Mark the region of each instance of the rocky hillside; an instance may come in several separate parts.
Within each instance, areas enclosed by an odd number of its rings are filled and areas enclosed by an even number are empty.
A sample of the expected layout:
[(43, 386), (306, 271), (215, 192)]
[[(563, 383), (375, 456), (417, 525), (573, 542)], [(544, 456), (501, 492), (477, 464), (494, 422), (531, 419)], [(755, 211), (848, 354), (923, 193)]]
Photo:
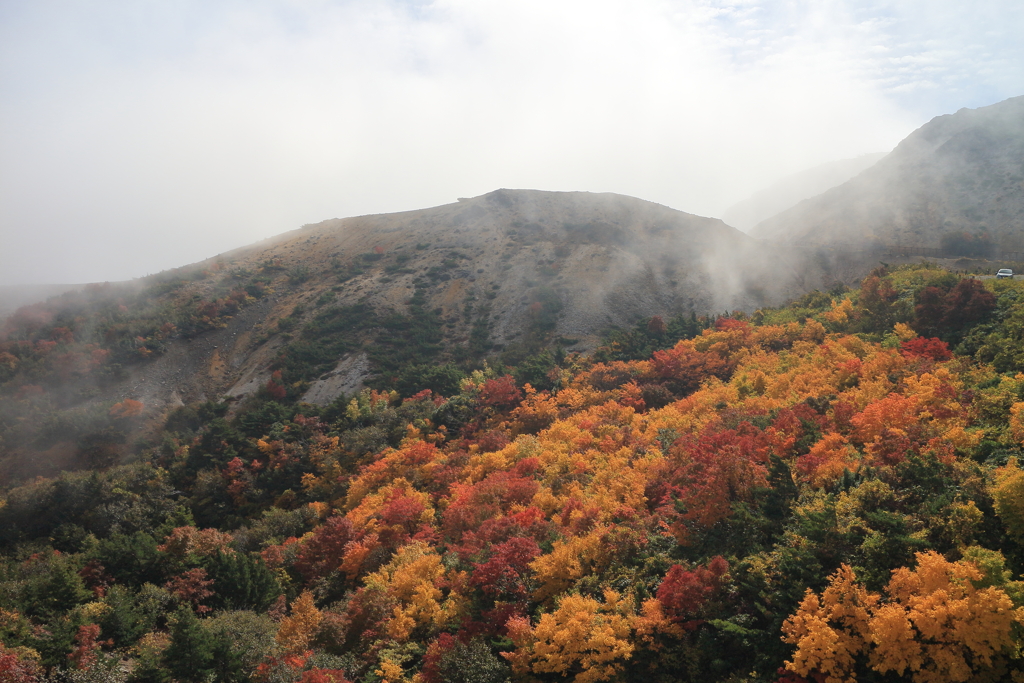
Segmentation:
[(944, 248), (947, 252), (965, 255), (992, 255), (1024, 249), (1024, 97), (1016, 97), (994, 105), (935, 118), (902, 141), (893, 152), (867, 170), (847, 182), (758, 224), (751, 232), (754, 237), (792, 242), (826, 244), (863, 244), (871, 241), (930, 248)]

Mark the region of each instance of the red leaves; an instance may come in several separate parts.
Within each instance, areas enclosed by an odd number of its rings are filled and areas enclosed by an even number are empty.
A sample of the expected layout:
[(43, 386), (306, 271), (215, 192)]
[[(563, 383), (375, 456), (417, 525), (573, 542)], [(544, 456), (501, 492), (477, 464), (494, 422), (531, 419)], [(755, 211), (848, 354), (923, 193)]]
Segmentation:
[(103, 598), (108, 587), (113, 583), (113, 579), (106, 573), (104, 566), (96, 560), (90, 560), (78, 571), (78, 575), (82, 577), (83, 581), (88, 588), (93, 591), (97, 598)]
[[(75, 648), (68, 657), (73, 666), (78, 669), (88, 669), (96, 660), (100, 645), (97, 641), (100, 631), (100, 626), (96, 624), (88, 624), (80, 626), (75, 637)], [(1, 676), (0, 680), (7, 680)]]
[(112, 406), (109, 412), (110, 417), (117, 419), (125, 419), (141, 415), (144, 409), (144, 404), (139, 401), (131, 399), (125, 399), (125, 400)]
[(279, 370), (274, 372), (271, 378), (266, 385), (266, 390), (273, 399), (278, 400), (284, 399), (287, 394), (287, 390), (283, 383), (282, 372)]
[(929, 358), (935, 361), (944, 361), (952, 358), (952, 354), (949, 349), (948, 345), (944, 342), (936, 338), (930, 338), (916, 337), (916, 338), (903, 342), (900, 348), (902, 355), (909, 359), (918, 358)]
[(546, 520), (544, 512), (533, 505), (519, 512), (486, 520), (478, 530), (471, 530), (464, 533), (460, 545), (452, 547), (464, 560), (480, 552), (489, 544), (493, 545), (514, 537), (527, 535), (535, 539), (542, 539), (546, 534), (551, 524)]
[(7, 649), (0, 641), (0, 681), (7, 683), (37, 683), (40, 679), (36, 676), (42, 674), (35, 662), (28, 660), (21, 660), (16, 651)]
[[(728, 571), (729, 567), (727, 561), (717, 555), (704, 567), (698, 566), (692, 570), (686, 570), (680, 564), (673, 565), (657, 590), (657, 598), (662, 605), (667, 616), (678, 622), (692, 621), (702, 607), (721, 587), (722, 578)], [(691, 625), (683, 624), (685, 628)]]
[(648, 332), (655, 335), (660, 335), (665, 333), (667, 329), (665, 322), (661, 316), (653, 316), (649, 321), (647, 327)]
[(51, 332), (51, 339), (59, 343), (68, 344), (74, 343), (74, 335), (72, 331), (65, 327), (55, 327)]
[(507, 409), (518, 405), (522, 398), (522, 393), (515, 383), (515, 379), (510, 375), (506, 375), (500, 378), (486, 380), (480, 391), (479, 398), (480, 404), (484, 406)]
[(196, 568), (187, 571), (167, 582), (164, 587), (176, 598), (180, 601), (190, 603), (198, 615), (207, 612), (211, 609), (201, 604), (202, 601), (214, 594), (209, 588), (213, 583), (213, 579), (207, 579), (206, 569)]
[(419, 499), (404, 495), (400, 490), (395, 489), (379, 514), (382, 524), (379, 536), (382, 544), (389, 547), (396, 547), (405, 543), (419, 529), (421, 516), (425, 510), (425, 506)]
[(423, 665), (421, 673), (424, 683), (443, 683), (443, 676), (441, 670), (441, 661), (443, 656), (454, 649), (458, 641), (455, 637), (447, 633), (443, 633), (428, 647), (423, 659)]
[(667, 519), (675, 520), (674, 532), (681, 543), (685, 543), (688, 535), (688, 527), (695, 525), (707, 528), (730, 515), (732, 501), (748, 499), (754, 487), (766, 485), (767, 470), (766, 466), (773, 444), (772, 436), (757, 429), (747, 422), (743, 422), (735, 429), (722, 430), (720, 426), (707, 428), (697, 439), (691, 437), (679, 439), (670, 450), (670, 459), (666, 466), (668, 470), (663, 476), (666, 486), (659, 491), (657, 487), (651, 487), (651, 493), (660, 497), (659, 513)]
[(956, 286), (947, 292), (935, 286), (926, 287), (917, 295), (914, 328), (923, 335), (941, 333), (954, 333), (981, 321), (996, 305), (996, 296), (988, 291), (980, 281), (972, 278), (964, 278), (959, 281)]
[(351, 522), (346, 518), (336, 515), (327, 519), (325, 523), (316, 529), (311, 537), (303, 543), (296, 556), (294, 567), (307, 581), (321, 578), (340, 568), (345, 555), (346, 548), (354, 536)]
[(208, 302), (204, 302), (198, 305), (197, 310), (200, 317), (211, 319), (217, 318), (220, 313), (221, 306), (219, 301), (212, 301)]
[(531, 475), (538, 468), (538, 462), (534, 457), (520, 461), (511, 471), (494, 473), (478, 483), (470, 486), (455, 486), (452, 503), (444, 513), (444, 526), (446, 534), (453, 538), (459, 538), (464, 532), (477, 528), (486, 520), (506, 511), (514, 504), (527, 505), (539, 489), (537, 482), (525, 475)]
[(679, 393), (688, 394), (698, 389), (703, 381), (711, 377), (727, 378), (732, 371), (732, 365), (728, 360), (714, 352), (701, 352), (694, 349), (692, 343), (683, 340), (670, 350), (654, 351), (651, 362), (654, 375), (659, 379), (673, 380), (674, 387)]
[(528, 594), (524, 579), (529, 571), (529, 563), (542, 553), (538, 545), (532, 538), (516, 537), (492, 547), (491, 558), (485, 563), (475, 563), (475, 570), (472, 575), (471, 585), (482, 588), (483, 592), (493, 597), (516, 601), (524, 600)]
[(973, 278), (963, 278), (949, 293), (944, 300), (945, 308), (943, 323), (947, 327), (959, 330), (967, 326), (981, 321), (996, 305), (996, 296), (985, 288), (981, 281)]
[(885, 277), (885, 269), (876, 269), (875, 273), (862, 281), (859, 298), (859, 303), (866, 311), (871, 321), (877, 329), (886, 329), (892, 326), (894, 314), (894, 306), (898, 298), (899, 294), (893, 287), (889, 279)]

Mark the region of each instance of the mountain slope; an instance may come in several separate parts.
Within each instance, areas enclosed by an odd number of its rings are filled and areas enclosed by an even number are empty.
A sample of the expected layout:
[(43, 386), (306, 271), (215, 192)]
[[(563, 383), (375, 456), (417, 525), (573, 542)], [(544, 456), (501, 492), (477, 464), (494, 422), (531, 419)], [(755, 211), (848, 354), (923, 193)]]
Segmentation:
[(902, 141), (893, 152), (865, 172), (843, 184), (760, 223), (750, 233), (757, 238), (798, 242), (863, 244), (870, 241), (935, 248), (957, 241), (990, 241), (996, 251), (1015, 251), (1024, 248), (1021, 231), (1024, 226), (1024, 97), (1016, 97), (994, 105), (935, 118)]
[[(308, 269), (308, 281), (274, 297), (277, 306), (265, 316), (270, 323), (296, 305), (308, 307), (299, 326), (316, 316), (315, 302), (330, 291), (334, 306), (366, 305), (366, 315), (409, 312), (409, 302), (418, 292), (423, 310), (436, 312), (442, 323), (443, 345), (467, 347), (475, 329), (487, 326), (487, 344), (498, 350), (542, 336), (574, 340), (581, 349), (592, 348), (606, 328), (631, 325), (642, 318), (752, 308), (785, 300), (805, 290), (806, 277), (779, 265), (786, 261), (765, 259), (762, 245), (717, 220), (694, 216), (622, 195), (499, 190), (483, 196), (425, 210), (326, 221), (283, 236), (271, 246), (246, 248), (220, 257), (226, 268), (251, 268), (268, 261), (279, 261), (284, 270)], [(247, 339), (231, 344), (224, 357), (228, 368), (239, 364), (241, 371), (229, 392), (237, 395), (266, 380), (268, 353), (252, 350)]]
[(748, 231), (759, 223), (791, 207), (804, 200), (820, 194), (847, 181), (875, 164), (884, 157), (886, 153), (874, 153), (822, 164), (789, 176), (754, 194), (750, 197), (732, 206), (723, 213), (722, 218), (726, 223), (741, 230)]
[[(421, 386), (457, 389), (457, 376), (497, 354), (514, 364), (555, 345), (582, 352), (595, 346), (604, 331), (655, 316), (702, 315), (784, 302), (824, 282), (828, 267), (806, 268), (790, 251), (772, 248), (714, 219), (695, 216), (622, 195), (500, 190), (482, 196), (424, 210), (325, 221), (132, 285), (96, 286), (21, 310), (4, 324), (0, 345), (6, 365), (0, 365), (0, 399), (6, 393), (14, 433), (6, 442), (23, 465), (71, 466), (92, 426), (57, 431), (44, 440), (26, 426), (46, 423), (85, 424), (115, 403), (139, 400), (153, 420), (177, 406), (227, 398), (238, 401), (270, 386), (304, 401), (324, 405), (367, 384), (407, 392)], [(27, 413), (26, 400), (40, 408)]]

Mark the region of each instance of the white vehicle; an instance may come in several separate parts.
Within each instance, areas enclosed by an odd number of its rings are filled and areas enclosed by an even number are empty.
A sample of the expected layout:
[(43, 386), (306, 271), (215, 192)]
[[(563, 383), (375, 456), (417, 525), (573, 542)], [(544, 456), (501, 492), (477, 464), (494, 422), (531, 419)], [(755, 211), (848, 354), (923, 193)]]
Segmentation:
[(1013, 271), (1010, 269), (1001, 269), (997, 272), (996, 277), (997, 279), (1008, 278), (1013, 279)]

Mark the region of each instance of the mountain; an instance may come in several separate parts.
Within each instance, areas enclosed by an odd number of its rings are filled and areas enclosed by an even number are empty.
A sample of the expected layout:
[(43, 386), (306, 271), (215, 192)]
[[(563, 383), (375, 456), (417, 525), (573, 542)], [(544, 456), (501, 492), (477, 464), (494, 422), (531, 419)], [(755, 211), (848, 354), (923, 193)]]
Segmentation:
[(845, 182), (872, 166), (885, 156), (885, 153), (874, 153), (822, 164), (787, 177), (756, 193), (726, 210), (722, 216), (724, 222), (741, 230), (748, 231), (759, 223), (791, 207), (804, 200), (822, 193)]
[[(236, 403), (274, 383), (304, 402), (326, 405), (367, 385), (408, 393), (426, 387), (445, 392), (458, 387), (458, 377), (489, 359), (515, 364), (559, 345), (569, 351), (593, 349), (606, 331), (652, 318), (718, 314), (782, 303), (831, 280), (827, 262), (809, 268), (795, 252), (762, 243), (715, 219), (695, 216), (649, 202), (616, 194), (502, 190), (425, 210), (323, 221), (200, 263), (131, 283), (96, 285), (17, 311), (0, 329), (0, 387), (9, 397), (34, 392), (49, 401), (29, 423), (37, 426), (63, 412), (69, 425), (100, 406), (138, 400), (154, 421), (176, 406), (226, 398)], [(22, 437), (8, 436), (6, 444), (21, 474), (72, 466), (88, 428), (60, 430), (42, 441), (25, 425)], [(23, 410), (23, 404), (12, 399), (8, 410)]]
[(936, 117), (906, 138), (884, 159), (854, 178), (758, 224), (750, 233), (757, 238), (800, 243), (835, 244), (865, 244), (872, 242), (938, 249), (970, 255), (1024, 250), (1024, 97), (1017, 97), (987, 107)]

